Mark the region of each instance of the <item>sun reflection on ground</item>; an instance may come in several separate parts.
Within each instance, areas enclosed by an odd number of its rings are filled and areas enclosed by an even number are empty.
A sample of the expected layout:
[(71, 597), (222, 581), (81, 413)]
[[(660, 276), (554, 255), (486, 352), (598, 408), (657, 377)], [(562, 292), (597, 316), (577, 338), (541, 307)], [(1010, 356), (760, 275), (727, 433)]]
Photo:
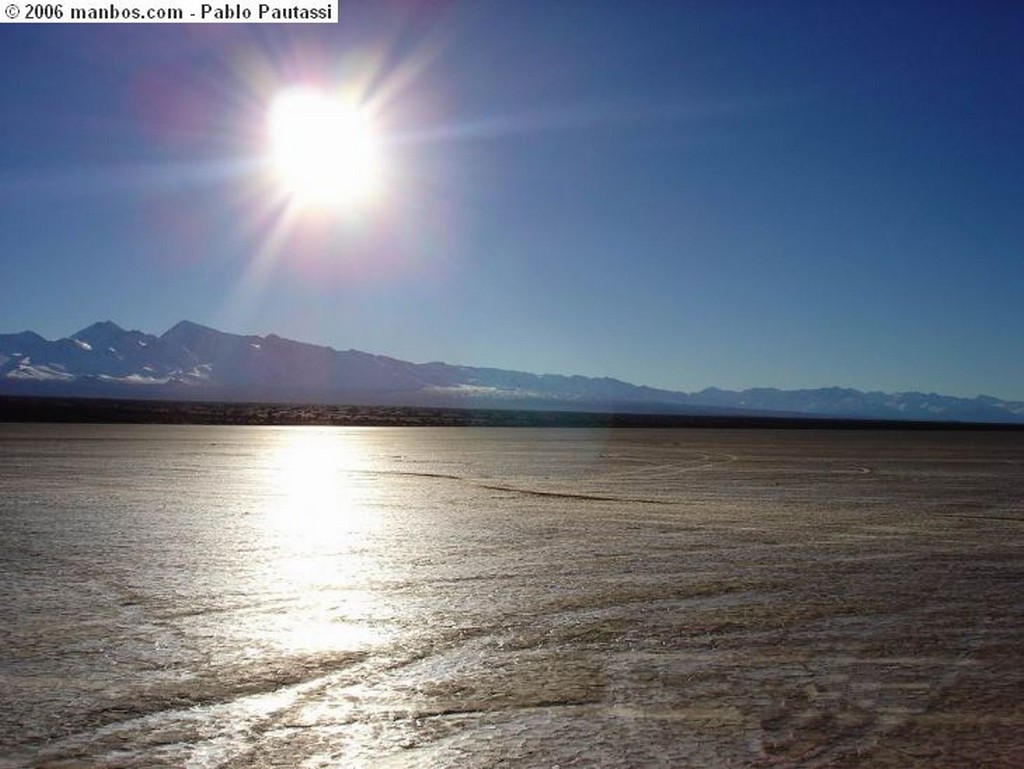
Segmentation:
[(272, 557), (265, 567), (266, 590), (292, 605), (292, 609), (267, 622), (263, 630), (271, 634), (275, 643), (297, 652), (325, 651), (363, 647), (381, 639), (376, 621), (383, 607), (378, 606), (371, 587), (378, 569), (374, 544), (382, 523), (375, 502), (375, 478), (370, 471), (370, 461), (357, 431), (322, 428), (287, 428), (275, 432), (273, 442), (268, 448), (262, 478), (266, 485), (263, 533)]
[(281, 441), (273, 450), (268, 469), (272, 505), (268, 512), (273, 524), (296, 545), (322, 551), (338, 546), (343, 547), (365, 532), (373, 522), (373, 516), (367, 509), (368, 478), (365, 458), (361, 453), (357, 435), (314, 428), (281, 431)]

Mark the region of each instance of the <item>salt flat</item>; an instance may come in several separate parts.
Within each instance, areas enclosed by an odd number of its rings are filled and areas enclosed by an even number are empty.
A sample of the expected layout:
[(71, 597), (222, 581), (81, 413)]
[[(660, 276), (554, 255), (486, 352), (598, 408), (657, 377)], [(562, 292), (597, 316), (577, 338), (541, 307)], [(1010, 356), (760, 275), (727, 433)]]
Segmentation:
[(0, 609), (7, 620), (0, 654), (0, 766), (222, 767), (327, 766), (1018, 767), (1024, 756), (1024, 432), (407, 428), (308, 428), (0, 425)]

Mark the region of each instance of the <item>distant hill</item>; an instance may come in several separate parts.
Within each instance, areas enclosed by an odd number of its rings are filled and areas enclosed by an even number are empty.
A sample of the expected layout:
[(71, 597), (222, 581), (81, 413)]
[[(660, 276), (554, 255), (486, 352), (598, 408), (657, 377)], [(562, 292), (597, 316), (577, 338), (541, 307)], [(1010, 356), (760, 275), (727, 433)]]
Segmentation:
[(866, 392), (845, 388), (794, 390), (759, 388), (737, 392), (712, 388), (691, 394), (630, 384), (616, 379), (531, 373), (430, 362), (419, 364), (353, 350), (341, 351), (269, 335), (265, 337), (234, 335), (183, 320), (160, 336), (125, 329), (109, 321), (95, 323), (63, 339), (50, 342), (32, 331), (0, 335), (0, 394), (50, 396), (294, 402), (497, 408), (580, 410), (707, 415), (804, 415), (817, 417), (1024, 423), (1024, 404), (985, 396), (970, 399), (914, 392), (898, 393)]

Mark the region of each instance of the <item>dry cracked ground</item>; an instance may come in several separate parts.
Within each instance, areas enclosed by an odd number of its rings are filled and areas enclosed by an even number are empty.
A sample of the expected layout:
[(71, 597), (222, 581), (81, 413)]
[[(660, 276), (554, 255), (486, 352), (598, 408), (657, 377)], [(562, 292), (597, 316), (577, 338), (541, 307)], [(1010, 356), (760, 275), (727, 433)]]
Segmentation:
[[(378, 435), (363, 449), (380, 460), (358, 471), (386, 523), (361, 544), (363, 612), (337, 616), (375, 637), (328, 653), (283, 652), (256, 665), (229, 658), (209, 660), (209, 681), (159, 679), (106, 706), (114, 711), (51, 737), (20, 754), (25, 765), (64, 769), (91, 766), (641, 767), (1024, 767), (1024, 433), (761, 431), (422, 431)], [(162, 621), (155, 597), (146, 621)]]

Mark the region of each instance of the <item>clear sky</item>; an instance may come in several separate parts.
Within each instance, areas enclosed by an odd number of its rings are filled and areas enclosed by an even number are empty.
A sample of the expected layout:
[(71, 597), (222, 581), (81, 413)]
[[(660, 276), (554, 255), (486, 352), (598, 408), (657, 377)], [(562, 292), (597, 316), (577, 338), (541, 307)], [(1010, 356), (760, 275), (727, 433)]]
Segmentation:
[[(157, 334), (184, 318), (238, 333), (269, 334), (405, 358), (618, 378), (673, 389), (842, 386), (1024, 398), (1024, 4), (1012, 2), (685, 1), (343, 2), (339, 25), (0, 26), (0, 333), (31, 329), (55, 339), (102, 318)], [(357, 99), (372, 117), (382, 167), (374, 200), (348, 206), (303, 208), (270, 177), (267, 113), (280, 91), (301, 85)]]

